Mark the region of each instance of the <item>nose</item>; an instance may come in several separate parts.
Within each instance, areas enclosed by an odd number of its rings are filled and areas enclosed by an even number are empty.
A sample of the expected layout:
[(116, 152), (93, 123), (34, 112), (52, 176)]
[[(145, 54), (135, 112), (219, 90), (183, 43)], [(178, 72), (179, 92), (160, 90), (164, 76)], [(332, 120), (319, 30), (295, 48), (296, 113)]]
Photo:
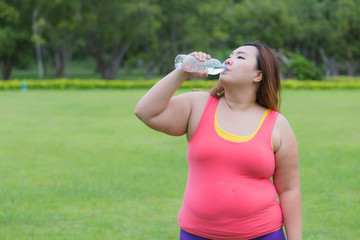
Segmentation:
[(231, 65), (232, 63), (231, 58), (229, 58), (225, 60), (224, 64), (227, 65)]

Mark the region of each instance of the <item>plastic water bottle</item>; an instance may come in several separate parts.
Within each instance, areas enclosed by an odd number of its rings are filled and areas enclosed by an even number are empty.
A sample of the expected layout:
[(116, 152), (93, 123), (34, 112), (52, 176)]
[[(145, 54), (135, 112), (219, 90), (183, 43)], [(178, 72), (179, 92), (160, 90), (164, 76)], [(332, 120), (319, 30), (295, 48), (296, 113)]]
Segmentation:
[(206, 60), (205, 62), (201, 62), (197, 60), (194, 56), (182, 54), (180, 54), (176, 56), (175, 61), (175, 67), (176, 69), (180, 69), (187, 72), (191, 72), (202, 73), (206, 72), (210, 75), (216, 75), (226, 70), (226, 66), (219, 61), (220, 60), (214, 59)]

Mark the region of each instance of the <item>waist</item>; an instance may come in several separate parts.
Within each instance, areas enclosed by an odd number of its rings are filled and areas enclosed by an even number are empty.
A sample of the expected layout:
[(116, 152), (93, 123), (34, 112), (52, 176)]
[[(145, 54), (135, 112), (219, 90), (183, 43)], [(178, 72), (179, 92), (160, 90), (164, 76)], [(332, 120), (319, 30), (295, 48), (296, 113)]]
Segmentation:
[(252, 179), (250, 178), (233, 180), (215, 178), (210, 181), (199, 182), (193, 179), (188, 179), (188, 183), (185, 191), (183, 204), (179, 214), (179, 225), (185, 230), (198, 231), (202, 234), (209, 234), (210, 238), (218, 239), (218, 236), (246, 236), (243, 238), (254, 236), (253, 234), (263, 234), (278, 229), (282, 226), (282, 214), (280, 206), (276, 199), (276, 190), (272, 182), (268, 179)]
[(186, 231), (196, 235), (205, 237), (211, 239), (235, 240), (244, 239), (250, 239), (273, 232), (281, 228), (283, 224), (283, 218), (280, 206), (278, 205), (274, 205), (255, 214), (246, 217), (226, 216), (221, 216), (217, 219), (213, 219), (199, 218), (199, 216), (193, 214), (182, 207), (179, 214), (178, 222), (180, 227)]

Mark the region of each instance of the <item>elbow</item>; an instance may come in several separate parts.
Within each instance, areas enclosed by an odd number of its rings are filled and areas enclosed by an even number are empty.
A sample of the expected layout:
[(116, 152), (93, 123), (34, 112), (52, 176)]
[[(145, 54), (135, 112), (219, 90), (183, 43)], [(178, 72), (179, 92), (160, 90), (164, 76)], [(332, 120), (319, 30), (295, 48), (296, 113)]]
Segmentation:
[(135, 108), (134, 113), (137, 118), (146, 124), (148, 124), (153, 117), (148, 111), (146, 111), (147, 109), (138, 104)]
[(135, 116), (141, 120), (143, 119), (143, 112), (141, 108), (137, 105), (135, 108), (134, 115), (135, 113)]

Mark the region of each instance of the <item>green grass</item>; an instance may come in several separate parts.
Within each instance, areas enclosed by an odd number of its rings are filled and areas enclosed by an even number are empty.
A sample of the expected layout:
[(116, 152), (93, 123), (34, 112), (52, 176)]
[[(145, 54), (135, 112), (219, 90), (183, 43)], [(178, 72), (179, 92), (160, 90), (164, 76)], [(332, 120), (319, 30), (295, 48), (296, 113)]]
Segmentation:
[[(187, 176), (185, 137), (170, 137), (147, 128), (133, 114), (136, 103), (146, 90), (34, 91), (25, 92), (11, 91), (1, 93), (0, 137), (0, 239), (129, 239), (133, 240), (154, 239), (178, 239), (177, 213), (181, 205)], [(296, 135), (300, 150), (303, 207), (304, 239), (358, 239), (360, 232), (358, 225), (360, 221), (360, 178), (359, 173), (360, 92), (356, 90), (284, 90), (282, 111), (289, 121)]]

